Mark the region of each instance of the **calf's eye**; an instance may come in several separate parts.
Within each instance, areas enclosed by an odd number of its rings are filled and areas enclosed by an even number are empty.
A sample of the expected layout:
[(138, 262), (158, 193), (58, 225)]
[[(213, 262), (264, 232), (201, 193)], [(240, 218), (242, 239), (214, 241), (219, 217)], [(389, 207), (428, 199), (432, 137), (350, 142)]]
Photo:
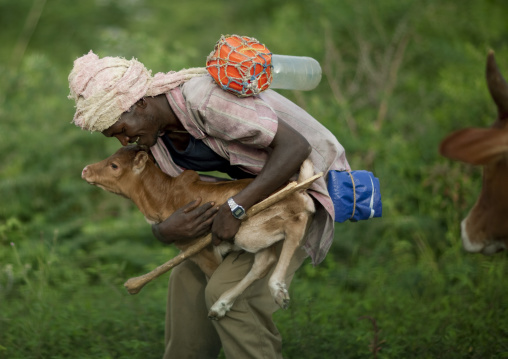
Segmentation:
[(119, 167), (114, 163), (113, 162), (110, 166), (112, 167), (110, 168), (116, 169)]

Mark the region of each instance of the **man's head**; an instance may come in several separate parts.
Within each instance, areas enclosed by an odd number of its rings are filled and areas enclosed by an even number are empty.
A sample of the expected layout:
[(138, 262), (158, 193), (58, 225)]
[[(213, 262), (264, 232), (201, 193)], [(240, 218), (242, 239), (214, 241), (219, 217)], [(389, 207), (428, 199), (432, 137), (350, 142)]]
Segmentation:
[(91, 51), (74, 61), (74, 66), (69, 76), (70, 93), (69, 98), (74, 100), (76, 104), (76, 111), (73, 121), (77, 126), (90, 131), (102, 131), (113, 125), (119, 118), (122, 113), (128, 110), (135, 103), (146, 94), (152, 80), (151, 73), (141, 63), (134, 59), (128, 60), (117, 57), (106, 57), (101, 59)]
[(195, 76), (200, 76), (206, 73), (206, 68), (185, 69), (177, 72), (159, 73), (152, 77), (150, 71), (146, 69), (144, 65), (135, 59), (129, 60), (118, 57), (105, 57), (101, 59), (91, 51), (89, 53), (75, 60), (73, 68), (69, 76), (70, 93), (69, 98), (74, 100), (76, 104), (76, 111), (73, 121), (77, 126), (90, 131), (97, 131), (102, 132), (110, 128), (119, 120), (121, 115), (125, 113), (133, 113), (132, 108), (146, 97), (153, 97), (167, 92)]
[(123, 146), (133, 143), (137, 143), (144, 146), (151, 147), (156, 144), (157, 138), (163, 134), (166, 130), (171, 130), (171, 126), (177, 122), (174, 113), (170, 110), (164, 95), (157, 95), (159, 96), (143, 98), (135, 103), (129, 110), (121, 114), (120, 118), (112, 125), (101, 132), (107, 137), (116, 137)]

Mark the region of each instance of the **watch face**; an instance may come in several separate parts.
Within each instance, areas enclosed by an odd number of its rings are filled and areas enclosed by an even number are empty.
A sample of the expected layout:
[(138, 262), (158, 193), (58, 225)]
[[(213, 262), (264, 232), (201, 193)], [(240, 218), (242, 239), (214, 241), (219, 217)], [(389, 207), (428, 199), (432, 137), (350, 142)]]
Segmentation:
[(244, 214), (244, 210), (240, 207), (238, 207), (233, 210), (233, 215), (238, 218), (239, 217)]

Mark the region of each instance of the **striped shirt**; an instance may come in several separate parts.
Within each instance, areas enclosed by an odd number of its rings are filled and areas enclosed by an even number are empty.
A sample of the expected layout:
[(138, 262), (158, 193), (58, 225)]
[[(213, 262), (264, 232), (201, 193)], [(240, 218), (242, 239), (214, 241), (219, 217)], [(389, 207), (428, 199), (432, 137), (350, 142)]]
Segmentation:
[[(310, 186), (309, 192), (319, 203), (307, 236), (305, 247), (314, 264), (320, 263), (325, 257), (333, 241), (334, 227), (334, 209), (326, 187), (326, 173), (330, 170), (350, 170), (344, 150), (333, 134), (305, 111), (289, 100), (272, 90), (267, 90), (256, 96), (240, 98), (219, 88), (209, 75), (192, 79), (166, 94), (169, 104), (179, 120), (191, 136), (202, 141), (216, 153), (229, 161), (231, 165), (238, 166), (248, 173), (259, 174), (267, 159), (270, 145), (277, 131), (279, 118), (304, 136), (312, 147), (310, 157), (316, 173), (324, 171), (325, 175)], [(151, 149), (161, 169), (172, 176), (176, 176), (184, 170), (173, 162), (161, 138)]]

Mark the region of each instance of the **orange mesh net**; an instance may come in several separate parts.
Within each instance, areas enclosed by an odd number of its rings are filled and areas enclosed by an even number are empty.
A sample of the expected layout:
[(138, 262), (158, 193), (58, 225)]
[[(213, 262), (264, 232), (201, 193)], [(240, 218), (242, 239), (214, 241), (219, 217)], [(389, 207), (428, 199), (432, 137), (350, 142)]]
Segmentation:
[(209, 73), (222, 88), (235, 94), (241, 97), (256, 95), (268, 88), (272, 81), (272, 76), (271, 53), (263, 44), (259, 43), (256, 39), (244, 36), (232, 35), (227, 37), (221, 36), (214, 49), (207, 59), (206, 67)]

